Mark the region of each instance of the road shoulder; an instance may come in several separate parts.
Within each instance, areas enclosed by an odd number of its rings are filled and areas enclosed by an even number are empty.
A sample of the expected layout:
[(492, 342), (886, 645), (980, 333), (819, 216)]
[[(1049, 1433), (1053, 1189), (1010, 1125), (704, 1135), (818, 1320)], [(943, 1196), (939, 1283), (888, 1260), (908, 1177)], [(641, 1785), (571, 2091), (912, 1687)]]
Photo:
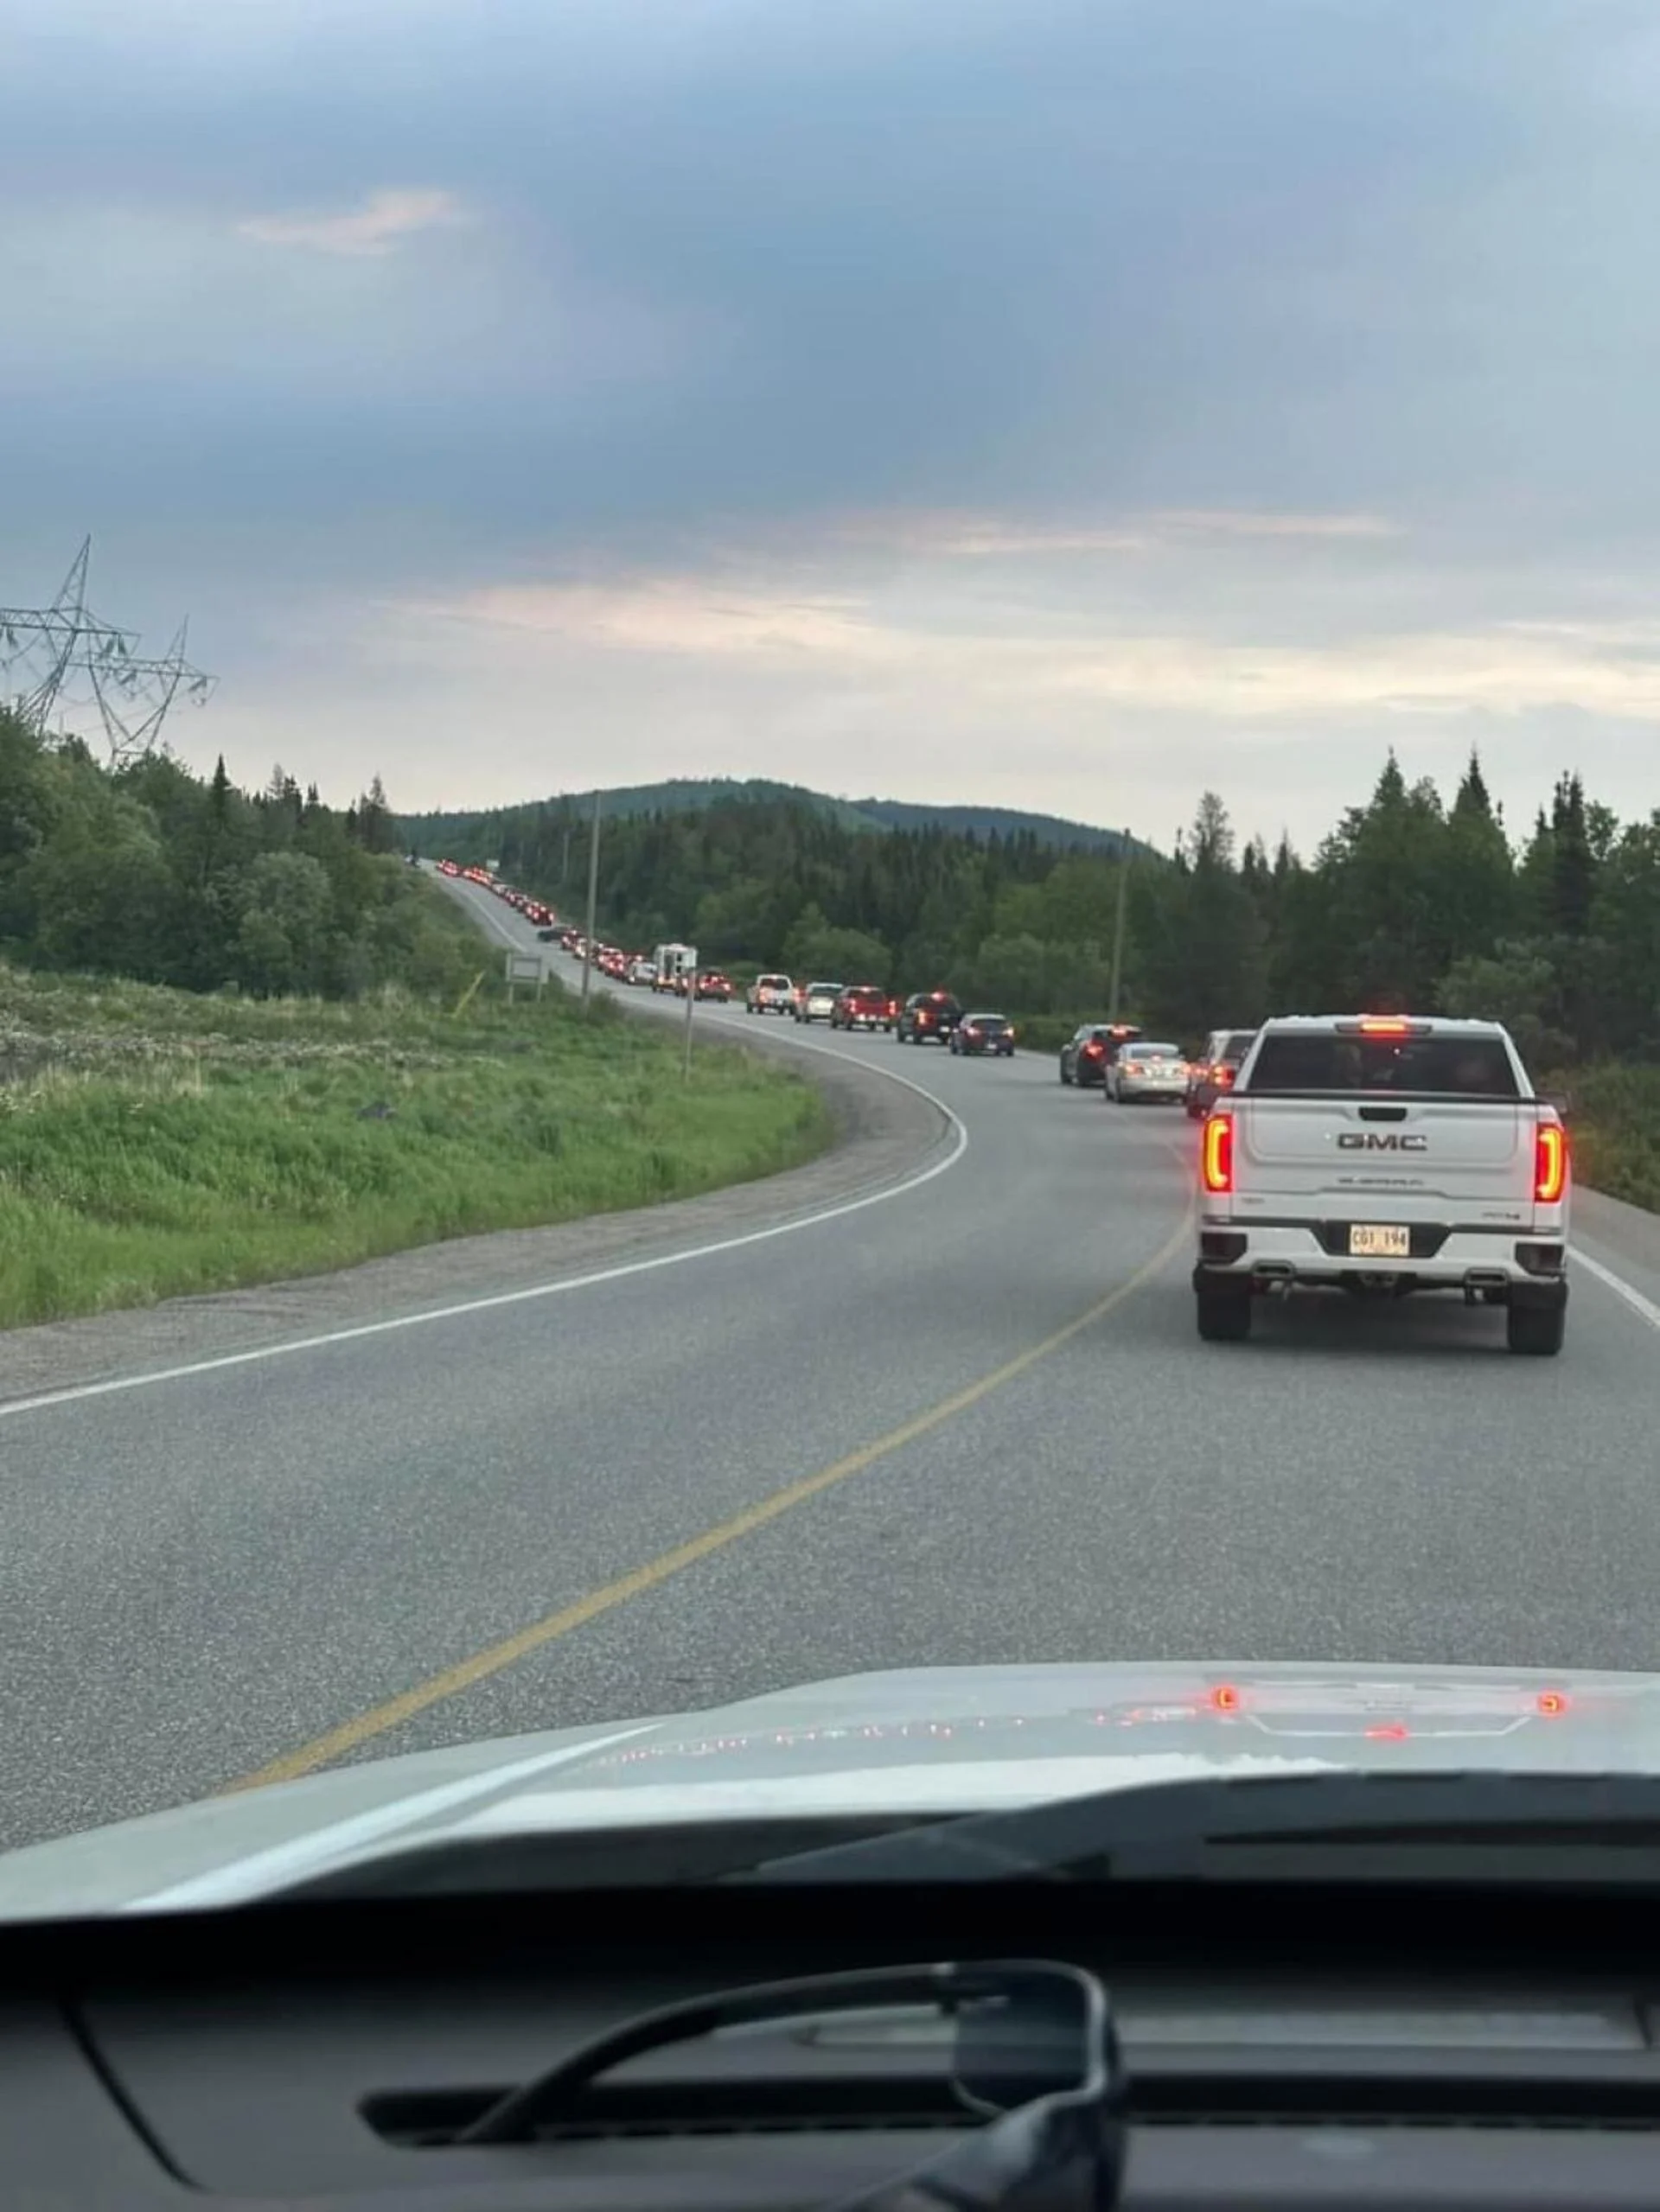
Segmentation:
[[(430, 1245), (334, 1272), (6, 1332), (0, 1338), (0, 1404), (189, 1361), (208, 1360), (531, 1286), (737, 1236), (818, 1212), (902, 1182), (946, 1154), (956, 1134), (949, 1117), (925, 1094), (852, 1059), (817, 1053), (789, 1055), (824, 1095), (836, 1126), (835, 1140), (825, 1153), (801, 1168), (683, 1201), (544, 1227), (503, 1232)], [(750, 1039), (722, 1039), (732, 1049), (755, 1049)], [(766, 1041), (772, 1050), (789, 1050), (781, 1039)]]
[(1600, 1261), (1652, 1305), (1660, 1306), (1660, 1215), (1580, 1185), (1574, 1190), (1570, 1254), (1576, 1250)]

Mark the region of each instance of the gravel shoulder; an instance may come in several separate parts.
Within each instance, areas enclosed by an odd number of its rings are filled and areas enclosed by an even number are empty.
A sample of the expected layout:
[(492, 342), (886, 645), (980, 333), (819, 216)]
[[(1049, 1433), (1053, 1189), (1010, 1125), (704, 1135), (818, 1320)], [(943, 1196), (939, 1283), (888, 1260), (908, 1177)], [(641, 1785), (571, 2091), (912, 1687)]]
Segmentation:
[(802, 1168), (684, 1201), (541, 1228), (504, 1232), (424, 1246), (340, 1272), (9, 1332), (0, 1337), (0, 1403), (183, 1363), (205, 1360), (542, 1284), (771, 1227), (899, 1182), (946, 1151), (953, 1139), (952, 1123), (929, 1098), (850, 1058), (794, 1048), (792, 1037), (769, 1033), (722, 1041), (723, 1049), (788, 1055), (827, 1098), (838, 1132), (829, 1150)]

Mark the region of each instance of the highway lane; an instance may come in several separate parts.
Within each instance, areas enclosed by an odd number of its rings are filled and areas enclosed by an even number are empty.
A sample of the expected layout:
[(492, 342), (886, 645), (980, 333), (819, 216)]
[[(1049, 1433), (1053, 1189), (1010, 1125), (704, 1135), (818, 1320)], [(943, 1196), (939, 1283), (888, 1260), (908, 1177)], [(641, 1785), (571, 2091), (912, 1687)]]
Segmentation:
[[(1580, 1278), (1561, 1361), (1510, 1360), (1494, 1316), (1427, 1303), (1381, 1312), (1335, 1304), (1273, 1318), (1248, 1348), (1199, 1346), (1185, 1277), (1191, 1135), (1180, 1119), (1060, 1087), (1048, 1055), (988, 1064), (817, 1030), (808, 1042), (923, 1081), (961, 1118), (971, 1140), (954, 1167), (927, 1185), (789, 1236), (526, 1304), (13, 1416), (1, 1424), (3, 1839), (15, 1842), (198, 1796), (292, 1755), (363, 1756), (479, 1735), (696, 1705), (815, 1676), (892, 1664), (1135, 1655), (1660, 1666), (1650, 1595), (1660, 1574), (1660, 1519), (1652, 1494), (1660, 1345), (1644, 1316), (1596, 1278)], [(704, 1007), (695, 1023), (795, 1049), (791, 1026)]]

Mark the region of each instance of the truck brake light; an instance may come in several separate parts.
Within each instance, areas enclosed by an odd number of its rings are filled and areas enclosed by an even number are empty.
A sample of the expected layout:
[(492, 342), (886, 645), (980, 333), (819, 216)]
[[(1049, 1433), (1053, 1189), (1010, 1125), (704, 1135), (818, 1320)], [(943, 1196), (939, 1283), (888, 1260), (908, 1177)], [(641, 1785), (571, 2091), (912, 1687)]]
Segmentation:
[(1212, 1194), (1229, 1194), (1233, 1188), (1233, 1118), (1231, 1114), (1216, 1114), (1208, 1117), (1204, 1126), (1202, 1150), (1202, 1177), (1204, 1191)]
[(1537, 1204), (1556, 1204), (1561, 1200), (1566, 1184), (1567, 1170), (1567, 1133), (1558, 1123), (1542, 1123), (1536, 1130), (1536, 1168), (1534, 1197)]

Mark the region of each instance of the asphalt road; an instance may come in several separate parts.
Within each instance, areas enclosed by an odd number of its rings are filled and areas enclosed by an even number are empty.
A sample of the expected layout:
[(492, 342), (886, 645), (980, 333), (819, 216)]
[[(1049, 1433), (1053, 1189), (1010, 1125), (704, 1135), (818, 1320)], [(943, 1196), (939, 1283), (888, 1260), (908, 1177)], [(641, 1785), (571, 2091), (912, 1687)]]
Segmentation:
[[(1581, 1267), (1559, 1361), (1510, 1359), (1498, 1315), (1430, 1301), (1382, 1311), (1323, 1301), (1267, 1320), (1248, 1347), (1200, 1346), (1186, 1278), (1192, 1137), (1183, 1119), (1060, 1087), (1050, 1055), (988, 1063), (814, 1030), (813, 1049), (852, 1054), (924, 1085), (959, 1118), (967, 1141), (930, 1182), (788, 1235), (508, 1306), (0, 1418), (5, 1541), (0, 1547), (0, 1840), (15, 1843), (197, 1797), (261, 1770), (708, 1703), (812, 1678), (894, 1665), (1135, 1657), (1660, 1667), (1660, 1285), (1612, 1246), (1579, 1242), (1636, 1295)], [(772, 1049), (795, 1049), (791, 1025), (702, 1007), (698, 1032), (774, 1030)], [(489, 901), (496, 934), (534, 934)]]

